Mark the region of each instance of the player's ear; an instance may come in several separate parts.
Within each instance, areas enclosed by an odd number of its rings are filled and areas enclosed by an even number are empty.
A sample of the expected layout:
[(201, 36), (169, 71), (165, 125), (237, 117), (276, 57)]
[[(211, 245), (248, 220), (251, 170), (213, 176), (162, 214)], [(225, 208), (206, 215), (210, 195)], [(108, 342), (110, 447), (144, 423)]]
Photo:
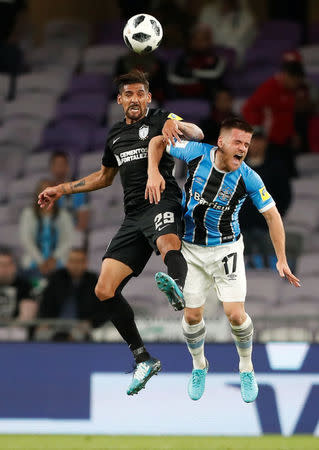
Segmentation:
[(122, 98), (121, 94), (118, 94), (117, 97), (117, 102), (118, 104), (122, 104)]
[(219, 135), (217, 142), (218, 147), (222, 148), (223, 146), (223, 139), (222, 135)]
[(149, 92), (148, 91), (147, 98), (147, 103), (151, 103), (152, 99), (152, 94)]

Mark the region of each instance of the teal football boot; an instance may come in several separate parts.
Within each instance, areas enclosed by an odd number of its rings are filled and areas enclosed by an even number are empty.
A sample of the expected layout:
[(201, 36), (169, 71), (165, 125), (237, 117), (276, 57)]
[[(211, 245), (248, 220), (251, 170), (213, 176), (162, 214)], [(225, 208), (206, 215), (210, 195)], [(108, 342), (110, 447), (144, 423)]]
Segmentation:
[(241, 389), (241, 393), (243, 400), (247, 403), (249, 403), (255, 401), (258, 395), (258, 387), (254, 372), (250, 372), (241, 372), (240, 375)]
[(150, 359), (144, 362), (137, 364), (133, 374), (133, 378), (131, 383), (127, 390), (127, 395), (133, 395), (138, 393), (142, 389), (144, 389), (147, 382), (153, 375), (157, 375), (161, 368), (161, 363), (158, 359), (154, 358), (150, 358)]
[(182, 291), (175, 281), (167, 274), (162, 272), (155, 273), (155, 279), (158, 287), (167, 297), (169, 302), (175, 310), (183, 310), (185, 307), (185, 303)]
[(193, 369), (191, 378), (190, 379), (188, 385), (188, 393), (190, 398), (195, 401), (200, 399), (202, 396), (204, 392), (205, 388), (205, 383), (206, 375), (209, 369), (209, 364), (206, 358), (206, 367), (203, 369)]

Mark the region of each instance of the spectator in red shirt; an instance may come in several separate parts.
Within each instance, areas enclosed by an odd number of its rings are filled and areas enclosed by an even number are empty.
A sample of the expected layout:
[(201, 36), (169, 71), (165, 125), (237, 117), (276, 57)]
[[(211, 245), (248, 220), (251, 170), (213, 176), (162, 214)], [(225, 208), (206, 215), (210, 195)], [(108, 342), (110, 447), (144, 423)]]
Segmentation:
[(222, 78), (225, 72), (227, 64), (224, 58), (218, 56), (215, 52), (212, 32), (207, 25), (200, 24), (195, 26), (191, 31), (186, 49), (183, 53), (172, 66), (168, 76), (169, 83), (174, 87), (178, 97), (208, 97), (213, 98), (216, 91), (221, 85)]
[(267, 112), (270, 112), (270, 124), (268, 136), (270, 144), (269, 149), (270, 153), (275, 152), (277, 157), (284, 159), (289, 166), (291, 176), (297, 175), (294, 164), (294, 153), (299, 149), (300, 141), (296, 132), (294, 122), (295, 111), (296, 93), (304, 78), (304, 72), (302, 64), (297, 61), (285, 61), (282, 65), (281, 71), (263, 83), (245, 103), (242, 112), (245, 119), (254, 126), (265, 126)]

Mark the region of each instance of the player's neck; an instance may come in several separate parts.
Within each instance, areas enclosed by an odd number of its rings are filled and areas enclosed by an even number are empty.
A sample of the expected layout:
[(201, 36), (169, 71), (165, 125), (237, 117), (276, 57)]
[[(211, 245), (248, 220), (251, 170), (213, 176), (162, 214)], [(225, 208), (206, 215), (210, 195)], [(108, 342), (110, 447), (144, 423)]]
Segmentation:
[(214, 164), (217, 170), (223, 172), (229, 172), (229, 171), (226, 166), (221, 153), (221, 149), (219, 148), (217, 148), (214, 153)]

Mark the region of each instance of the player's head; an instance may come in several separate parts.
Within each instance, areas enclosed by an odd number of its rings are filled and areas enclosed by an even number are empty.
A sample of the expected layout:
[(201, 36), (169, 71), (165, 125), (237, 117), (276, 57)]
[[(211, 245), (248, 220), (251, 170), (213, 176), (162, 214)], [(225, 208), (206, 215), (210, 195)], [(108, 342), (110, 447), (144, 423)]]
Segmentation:
[(204, 53), (211, 49), (213, 46), (213, 35), (210, 26), (203, 24), (196, 24), (192, 29), (189, 38), (189, 46), (190, 50), (194, 52), (199, 54)]
[(230, 115), (232, 114), (233, 106), (233, 97), (230, 89), (225, 87), (220, 87), (222, 88), (218, 89), (215, 95), (214, 104), (214, 109), (215, 109), (220, 112), (224, 113), (228, 113)]
[(65, 182), (68, 178), (70, 174), (70, 170), (69, 157), (67, 153), (63, 151), (56, 151), (52, 153), (50, 160), (50, 171), (54, 179), (55, 180), (60, 183)]
[(304, 75), (305, 75), (302, 63), (299, 61), (284, 61), (282, 65), (281, 70), (282, 78), (281, 78), (284, 85), (287, 89), (296, 90), (302, 83), (304, 79)]
[(14, 281), (15, 275), (16, 277), (17, 268), (13, 254), (10, 249), (3, 247), (1, 248), (0, 249), (0, 285), (5, 285), (10, 284)]
[(218, 168), (228, 172), (237, 170), (245, 158), (246, 157), (253, 133), (253, 129), (249, 123), (239, 118), (228, 118), (223, 121), (221, 125), (220, 134), (217, 141), (218, 145), (217, 156), (216, 154)]
[(128, 123), (136, 122), (145, 116), (147, 111), (148, 105), (151, 101), (151, 94), (149, 91), (149, 83), (146, 74), (143, 72), (135, 69), (126, 74), (119, 76), (117, 80), (118, 86), (118, 91), (117, 102), (122, 105), (126, 118)]
[(66, 265), (67, 269), (70, 274), (72, 278), (78, 278), (82, 277), (84, 273), (87, 269), (87, 253), (85, 249), (81, 248), (74, 248), (70, 250), (67, 261)]

